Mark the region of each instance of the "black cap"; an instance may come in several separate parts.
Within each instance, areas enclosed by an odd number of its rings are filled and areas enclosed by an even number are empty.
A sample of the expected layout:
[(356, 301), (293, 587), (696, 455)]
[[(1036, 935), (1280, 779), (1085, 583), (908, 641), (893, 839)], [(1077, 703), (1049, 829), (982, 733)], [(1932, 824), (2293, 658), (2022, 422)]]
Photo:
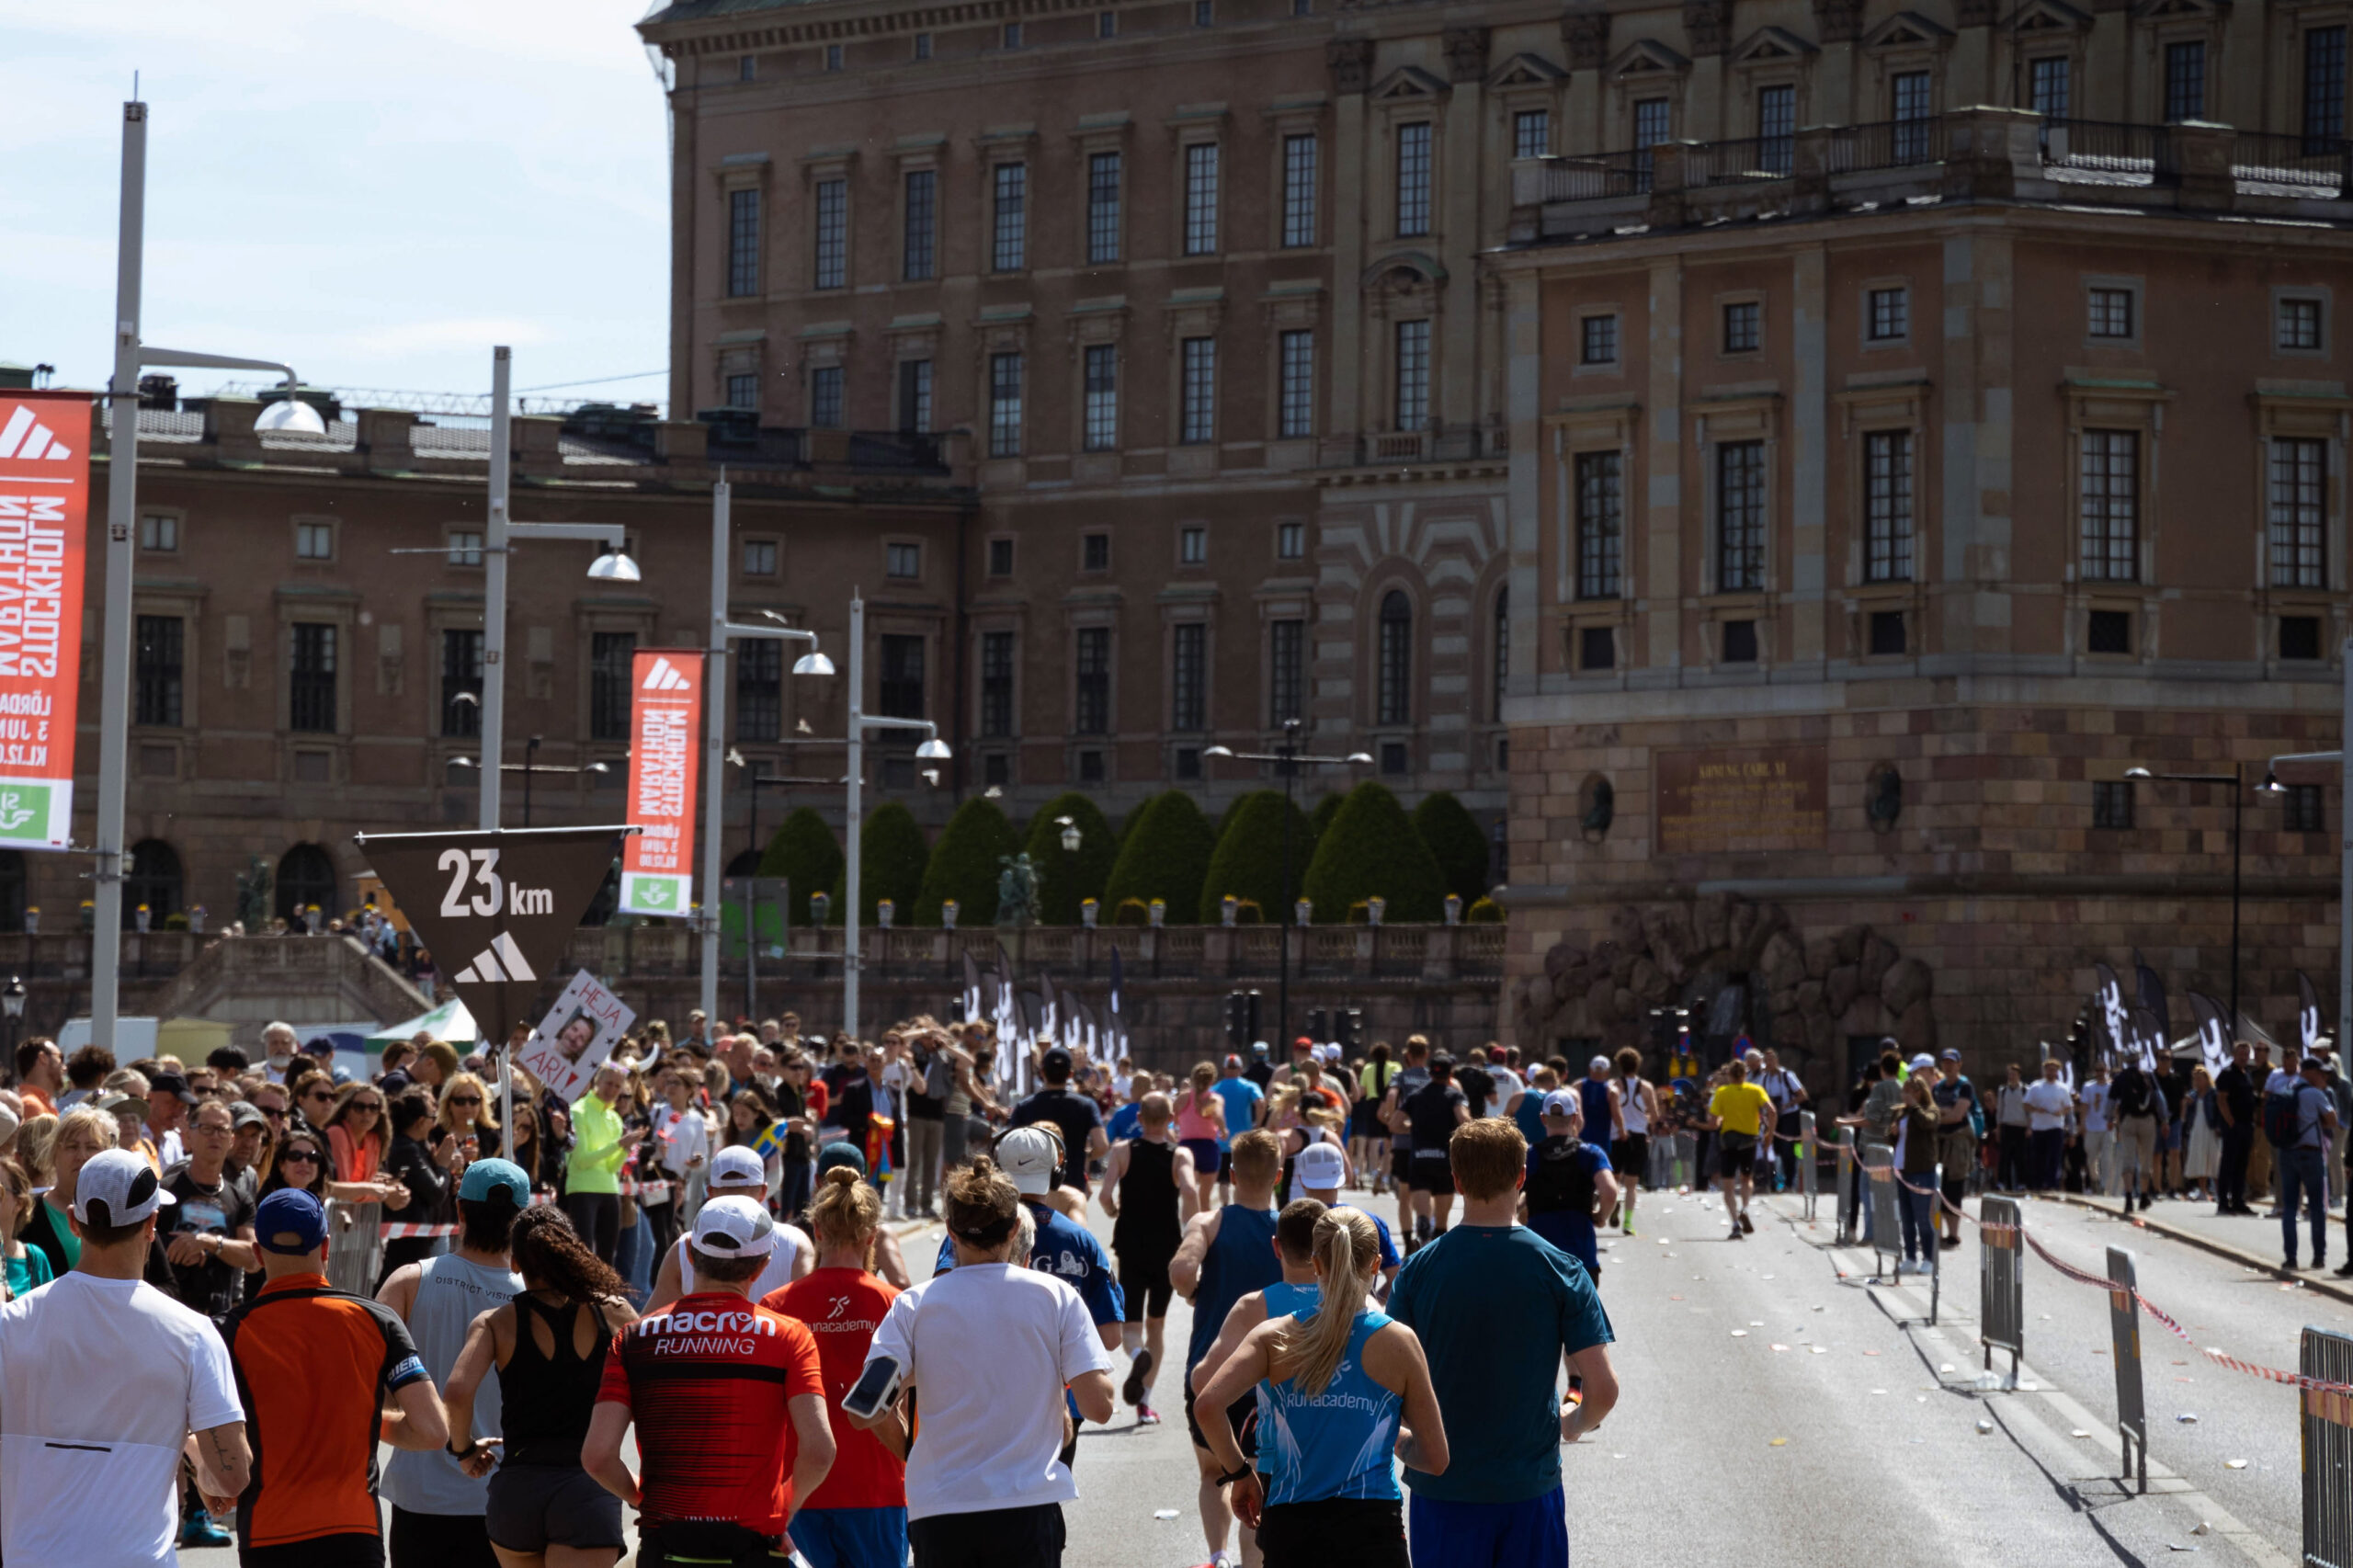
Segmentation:
[(1066, 1074), (1074, 1067), (1074, 1060), (1069, 1051), (1060, 1046), (1049, 1048), (1040, 1057), (1040, 1071), (1051, 1073), (1057, 1071)]
[(1429, 1068), (1433, 1073), (1441, 1072), (1450, 1073), (1457, 1065), (1456, 1059), (1449, 1053), (1442, 1051), (1434, 1054), (1429, 1060)]
[(154, 1074), (150, 1079), (150, 1099), (165, 1095), (176, 1096), (184, 1105), (198, 1104), (199, 1097), (190, 1090), (184, 1075), (175, 1072), (165, 1071)]

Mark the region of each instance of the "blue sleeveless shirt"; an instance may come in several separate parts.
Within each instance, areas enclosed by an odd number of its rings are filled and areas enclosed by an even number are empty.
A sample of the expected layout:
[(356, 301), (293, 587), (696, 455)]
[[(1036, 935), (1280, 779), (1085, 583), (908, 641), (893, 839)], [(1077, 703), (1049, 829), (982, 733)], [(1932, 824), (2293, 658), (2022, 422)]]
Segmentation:
[(1185, 1366), (1188, 1372), (1201, 1360), (1215, 1341), (1232, 1307), (1245, 1295), (1281, 1282), (1281, 1267), (1273, 1246), (1279, 1215), (1271, 1209), (1261, 1210), (1230, 1203), (1222, 1210), (1217, 1236), (1207, 1251), (1192, 1302), (1193, 1319)]
[[(1402, 1395), (1377, 1383), (1362, 1369), (1362, 1351), (1368, 1338), (1394, 1321), (1375, 1309), (1357, 1315), (1343, 1358), (1323, 1393), (1311, 1397), (1293, 1381), (1260, 1382), (1259, 1463), (1272, 1469), (1266, 1499), (1268, 1506), (1331, 1499), (1398, 1500), (1401, 1496), (1392, 1459), (1402, 1418)], [(1314, 1314), (1293, 1312), (1302, 1324)]]

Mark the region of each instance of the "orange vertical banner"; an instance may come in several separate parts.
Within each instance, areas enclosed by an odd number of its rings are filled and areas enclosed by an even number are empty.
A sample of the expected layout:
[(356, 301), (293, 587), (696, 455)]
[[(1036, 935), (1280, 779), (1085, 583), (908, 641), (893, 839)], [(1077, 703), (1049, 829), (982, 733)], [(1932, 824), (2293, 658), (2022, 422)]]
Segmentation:
[(70, 840), (93, 407), (88, 392), (0, 391), (0, 846), (63, 849)]

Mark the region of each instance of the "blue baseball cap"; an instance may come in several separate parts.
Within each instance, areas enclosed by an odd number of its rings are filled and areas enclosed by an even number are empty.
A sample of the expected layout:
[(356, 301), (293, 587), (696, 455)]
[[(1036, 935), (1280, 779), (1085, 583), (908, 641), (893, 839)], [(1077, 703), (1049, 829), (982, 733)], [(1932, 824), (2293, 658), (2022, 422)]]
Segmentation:
[(459, 1196), (464, 1201), (486, 1201), (497, 1191), (506, 1191), (518, 1209), (529, 1205), (530, 1187), (527, 1176), (519, 1166), (505, 1159), (493, 1157), (475, 1161), (468, 1166), (461, 1180)]
[(863, 1156), (855, 1145), (846, 1141), (836, 1141), (826, 1144), (820, 1150), (817, 1161), (817, 1175), (820, 1180), (833, 1168), (847, 1166), (862, 1176), (867, 1173)]
[[(301, 1188), (286, 1187), (268, 1194), (258, 1204), (254, 1221), (256, 1244), (265, 1250), (285, 1256), (300, 1256), (314, 1251), (325, 1243), (328, 1233), (324, 1207), (318, 1199)], [(279, 1239), (290, 1235), (297, 1239), (290, 1244)]]

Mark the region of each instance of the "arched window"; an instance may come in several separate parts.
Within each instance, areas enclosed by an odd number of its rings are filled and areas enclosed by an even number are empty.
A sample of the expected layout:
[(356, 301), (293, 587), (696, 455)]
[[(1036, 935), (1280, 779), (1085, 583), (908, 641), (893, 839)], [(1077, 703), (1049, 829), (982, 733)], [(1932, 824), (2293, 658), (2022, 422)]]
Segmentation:
[(1380, 613), (1378, 657), (1378, 707), (1376, 722), (1382, 725), (1402, 725), (1411, 722), (1411, 695), (1413, 620), (1410, 601), (1402, 590), (1392, 589), (1382, 598)]
[(314, 844), (300, 844), (290, 848), (280, 859), (275, 875), (274, 913), (292, 926), (301, 925), (304, 911), (315, 903), (325, 919), (339, 914), (336, 904), (336, 878), (333, 863), (325, 849)]
[(1508, 679), (1509, 641), (1508, 586), (1498, 587), (1495, 602), (1494, 621), (1493, 691), (1494, 721), (1501, 722)]
[(0, 932), (17, 933), (24, 929), (28, 893), (28, 877), (26, 861), (20, 851), (0, 851)]
[(183, 898), (183, 873), (178, 855), (166, 842), (150, 839), (139, 842), (132, 847), (130, 871), (125, 884), (122, 910), (123, 929), (136, 929), (136, 910), (142, 903), (149, 907), (152, 929), (161, 930), (167, 916), (181, 910)]

